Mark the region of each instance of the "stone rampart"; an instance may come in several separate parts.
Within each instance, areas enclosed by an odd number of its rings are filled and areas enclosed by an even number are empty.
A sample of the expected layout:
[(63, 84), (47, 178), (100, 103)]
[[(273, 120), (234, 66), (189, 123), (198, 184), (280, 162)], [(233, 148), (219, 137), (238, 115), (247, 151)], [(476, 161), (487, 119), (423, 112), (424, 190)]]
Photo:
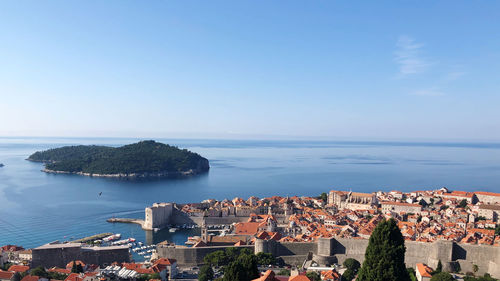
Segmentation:
[(114, 262), (130, 262), (130, 256), (127, 246), (101, 247), (83, 247), (78, 243), (69, 243), (65, 244), (49, 244), (41, 246), (32, 250), (32, 267), (42, 266), (46, 268), (55, 267), (53, 266), (65, 268), (68, 263), (75, 260), (81, 260), (87, 264), (108, 265)]
[[(435, 268), (441, 259), (444, 271), (452, 271), (459, 264), (462, 272), (472, 272), (472, 265), (477, 265), (479, 269), (478, 273), (482, 275), (487, 272), (496, 278), (500, 277), (500, 247), (495, 246), (462, 244), (449, 241), (438, 240), (432, 243), (428, 243), (411, 241), (405, 241), (406, 250), (405, 257), (405, 262), (408, 267), (415, 267), (416, 263), (425, 263)], [(283, 243), (272, 241), (257, 240), (255, 244), (255, 252), (269, 252), (276, 256), (286, 256), (287, 260), (291, 260), (290, 256), (294, 255), (304, 257), (310, 252), (314, 253), (313, 259), (317, 262), (326, 265), (326, 264), (337, 263), (341, 264), (348, 258), (354, 258), (362, 263), (364, 260), (364, 256), (368, 243), (367, 239), (332, 238), (328, 239), (324, 238), (320, 238), (316, 243)]]
[[(178, 264), (183, 265), (198, 265), (203, 264), (203, 259), (206, 255), (219, 250), (224, 250), (233, 246), (206, 247), (193, 248), (183, 247), (179, 247), (159, 245), (157, 246), (157, 250), (159, 257), (163, 257), (172, 258), (176, 259)], [(240, 249), (247, 248), (254, 252), (254, 248), (253, 244), (248, 246), (242, 246), (234, 247)]]

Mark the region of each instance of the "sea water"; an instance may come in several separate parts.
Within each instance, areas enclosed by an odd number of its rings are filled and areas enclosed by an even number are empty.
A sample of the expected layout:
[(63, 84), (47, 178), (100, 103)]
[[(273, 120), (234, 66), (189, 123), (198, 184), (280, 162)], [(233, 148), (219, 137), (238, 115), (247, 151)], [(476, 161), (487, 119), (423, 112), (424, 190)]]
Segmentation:
[(123, 237), (134, 237), (140, 241), (156, 243), (167, 239), (181, 245), (190, 236), (199, 234), (199, 230), (182, 230), (172, 233), (167, 230), (156, 232), (145, 232), (137, 225), (131, 224), (107, 223), (106, 218), (117, 217), (144, 218), (144, 208), (155, 202), (197, 202), (210, 198), (218, 199), (255, 196), (317, 196), (332, 189), (365, 192), (399, 190), (403, 191), (435, 189), (445, 186), (451, 189), (472, 191), (477, 190), (500, 192), (500, 143), (375, 142), (359, 141), (285, 141), (156, 139), (162, 142), (189, 149), (209, 159), (211, 168), (207, 174), (186, 179), (144, 180), (137, 181), (88, 177), (73, 175), (41, 173), (43, 164), (24, 160), (33, 152), (66, 145), (85, 144), (102, 144), (116, 146), (136, 142), (137, 139), (93, 138), (0, 138), (0, 162), (6, 165), (0, 169), (0, 245), (11, 244), (21, 245), (26, 248), (35, 247), (56, 240), (65, 241), (105, 232), (121, 233)]

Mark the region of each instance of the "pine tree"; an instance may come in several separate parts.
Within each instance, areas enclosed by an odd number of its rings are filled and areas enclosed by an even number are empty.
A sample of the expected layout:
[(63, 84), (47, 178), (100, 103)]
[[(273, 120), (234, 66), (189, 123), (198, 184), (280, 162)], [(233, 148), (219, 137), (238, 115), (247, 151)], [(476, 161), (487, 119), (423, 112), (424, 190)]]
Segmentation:
[(13, 276), (12, 281), (20, 281), (22, 278), (20, 273), (18, 272), (16, 272)]
[(395, 220), (393, 219), (381, 221), (374, 230), (369, 240), (369, 243), (365, 253), (365, 259), (358, 275), (357, 281), (411, 281), (404, 262), (405, 249), (404, 240)]
[(203, 265), (205, 266), (201, 267), (198, 277), (198, 280), (201, 281), (206, 281), (213, 280), (214, 278), (214, 272), (211, 266), (209, 265)]
[(71, 271), (71, 273), (78, 273), (77, 264), (76, 266), (76, 262), (74, 259)]
[(442, 265), (441, 260), (439, 260), (437, 265), (436, 272), (437, 273), (443, 272), (442, 271)]

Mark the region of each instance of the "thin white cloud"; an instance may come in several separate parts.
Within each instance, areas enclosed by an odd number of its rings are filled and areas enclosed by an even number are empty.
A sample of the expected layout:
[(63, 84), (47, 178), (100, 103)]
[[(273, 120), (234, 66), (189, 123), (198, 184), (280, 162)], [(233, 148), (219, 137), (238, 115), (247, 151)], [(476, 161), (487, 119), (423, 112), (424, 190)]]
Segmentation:
[(451, 72), (446, 74), (443, 78), (443, 82), (447, 82), (454, 81), (465, 75), (465, 72), (461, 72), (455, 71), (457, 72)]
[(420, 57), (420, 51), (424, 45), (420, 43), (416, 42), (416, 40), (408, 36), (400, 36), (398, 40), (396, 45), (395, 58), (396, 63), (399, 64), (399, 74), (404, 76), (423, 72), (429, 64), (427, 61)]
[(419, 96), (435, 97), (447, 95), (445, 93), (435, 88), (431, 88), (429, 89), (424, 89), (415, 91), (411, 93), (412, 95)]

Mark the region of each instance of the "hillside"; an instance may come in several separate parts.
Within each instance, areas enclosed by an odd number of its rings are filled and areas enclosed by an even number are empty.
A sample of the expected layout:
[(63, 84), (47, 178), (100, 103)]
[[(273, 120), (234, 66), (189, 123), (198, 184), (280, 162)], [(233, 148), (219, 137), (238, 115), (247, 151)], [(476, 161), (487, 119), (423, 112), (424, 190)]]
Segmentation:
[(195, 153), (169, 145), (153, 141), (142, 141), (136, 143), (115, 148), (111, 147), (90, 145), (69, 146), (36, 152), (30, 156), (27, 160), (45, 163), (45, 172), (60, 173), (72, 173), (91, 176), (114, 177), (173, 177), (193, 175), (209, 171), (209, 163), (207, 159)]

